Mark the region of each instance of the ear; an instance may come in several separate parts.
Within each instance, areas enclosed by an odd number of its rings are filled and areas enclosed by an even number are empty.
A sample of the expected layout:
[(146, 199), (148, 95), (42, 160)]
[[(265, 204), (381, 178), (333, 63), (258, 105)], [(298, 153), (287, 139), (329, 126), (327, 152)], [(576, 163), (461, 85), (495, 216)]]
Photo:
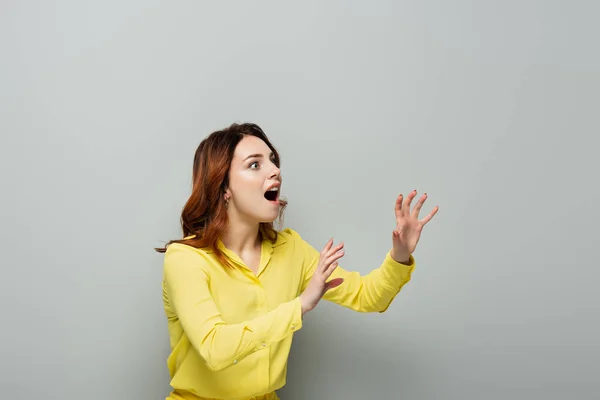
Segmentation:
[(224, 200), (230, 199), (232, 196), (231, 192), (228, 187), (225, 191), (224, 198), (223, 196)]

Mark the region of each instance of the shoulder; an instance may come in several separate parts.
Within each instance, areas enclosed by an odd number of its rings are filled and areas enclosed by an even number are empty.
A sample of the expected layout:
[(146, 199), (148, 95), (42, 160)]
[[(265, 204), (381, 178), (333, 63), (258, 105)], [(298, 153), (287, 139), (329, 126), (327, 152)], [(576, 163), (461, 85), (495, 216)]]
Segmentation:
[(303, 240), (299, 233), (295, 230), (291, 228), (286, 228), (277, 232), (277, 239), (273, 246), (284, 245), (296, 245), (302, 242)]
[(206, 256), (212, 252), (208, 249), (194, 247), (190, 245), (183, 243), (178, 243), (176, 242), (169, 244), (165, 252), (165, 258), (169, 258), (175, 255), (181, 256), (182, 255), (200, 257)]
[(286, 228), (278, 232), (277, 240), (274, 246), (282, 243), (284, 248), (310, 254), (311, 256), (314, 251), (313, 247), (305, 240), (297, 230), (290, 228)]
[(211, 252), (204, 249), (195, 248), (195, 247), (181, 243), (172, 243), (167, 248), (164, 254), (164, 269), (165, 273), (175, 270), (183, 270), (191, 268), (199, 268), (203, 270), (210, 264)]

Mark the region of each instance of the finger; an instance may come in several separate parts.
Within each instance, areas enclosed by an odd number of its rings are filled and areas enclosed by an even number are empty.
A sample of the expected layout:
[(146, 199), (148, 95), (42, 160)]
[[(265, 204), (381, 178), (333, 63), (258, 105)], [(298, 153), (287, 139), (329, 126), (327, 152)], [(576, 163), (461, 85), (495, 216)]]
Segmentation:
[(326, 242), (326, 243), (321, 253), (322, 254), (324, 254), (329, 251), (329, 250), (333, 244), (333, 237)]
[(415, 196), (416, 196), (417, 192), (416, 190), (413, 190), (406, 198), (404, 201), (404, 205), (403, 203), (402, 208), (403, 215), (409, 215), (410, 213), (410, 207), (411, 203)]
[(325, 259), (338, 252), (342, 250), (344, 246), (344, 242), (342, 242), (337, 245), (329, 249), (324, 256), (324, 260)]
[(339, 265), (337, 261), (335, 261), (325, 270), (323, 275), (325, 279), (327, 279)]
[(344, 247), (344, 242), (341, 242), (341, 243), (335, 246), (330, 248), (325, 255), (325, 257), (327, 257), (338, 252), (339, 251)]
[(402, 204), (403, 196), (401, 193), (397, 198), (395, 204), (395, 213), (396, 219), (399, 219), (402, 215)]
[(424, 225), (428, 223), (438, 211), (439, 210), (439, 206), (436, 206), (428, 215), (421, 220), (421, 221), (423, 224)]
[(322, 261), (323, 260), (327, 257), (327, 255), (329, 252), (333, 243), (333, 238), (330, 238), (327, 242), (324, 247), (320, 253), (320, 257), (318, 267), (319, 270), (323, 270), (324, 268)]
[(344, 243), (343, 242), (331, 248), (327, 253), (322, 256), (320, 261), (323, 265), (323, 271), (337, 258), (339, 251), (340, 253), (341, 250), (343, 255), (343, 251)]
[(334, 262), (338, 260), (345, 255), (345, 251), (341, 249), (340, 250), (335, 253), (334, 253), (328, 257), (324, 260), (324, 264), (326, 265), (326, 269)]
[(420, 211), (424, 203), (427, 198), (427, 193), (424, 193), (421, 197), (418, 202), (415, 206), (413, 210), (412, 215), (413, 217), (418, 218), (419, 214)]
[(331, 280), (325, 283), (325, 290), (326, 291), (335, 287), (339, 286), (345, 280), (342, 278), (335, 278)]

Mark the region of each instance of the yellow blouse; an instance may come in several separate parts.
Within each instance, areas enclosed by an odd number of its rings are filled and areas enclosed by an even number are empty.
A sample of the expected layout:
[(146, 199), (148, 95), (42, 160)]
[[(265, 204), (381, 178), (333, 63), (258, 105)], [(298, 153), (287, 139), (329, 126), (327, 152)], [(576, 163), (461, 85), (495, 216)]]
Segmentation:
[[(299, 297), (307, 285), (318, 263), (320, 253), (291, 229), (279, 231), (276, 243), (263, 240), (259, 269), (256, 276), (238, 256), (219, 242), (218, 246), (233, 263), (236, 269), (223, 268), (212, 251), (175, 243), (168, 247), (164, 260), (163, 299), (170, 337), (171, 353), (167, 360), (173, 391), (168, 399), (178, 400), (231, 399), (245, 400), (270, 393), (275, 398), (274, 391), (284, 386), (286, 378), (287, 362), (294, 332), (302, 328), (301, 304)], [(337, 267), (331, 278), (340, 277), (345, 279), (341, 285), (326, 292), (324, 299), (360, 312), (384, 312), (410, 276), (416, 264), (412, 255), (408, 265), (395, 262), (388, 252), (379, 268), (364, 276)]]

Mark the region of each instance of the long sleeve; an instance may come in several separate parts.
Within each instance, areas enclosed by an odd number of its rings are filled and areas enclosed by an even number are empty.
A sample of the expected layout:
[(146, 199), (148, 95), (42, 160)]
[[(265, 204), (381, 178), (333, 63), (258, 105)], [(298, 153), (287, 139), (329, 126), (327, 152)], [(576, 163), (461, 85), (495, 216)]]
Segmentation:
[(166, 251), (164, 265), (164, 283), (170, 305), (180, 321), (183, 330), (188, 337), (191, 344), (212, 371), (219, 370), (234, 364), (251, 354), (281, 340), (301, 328), (302, 324), (301, 304), (299, 298), (283, 303), (271, 311), (259, 316), (242, 322), (230, 324), (225, 322), (211, 294), (209, 276), (203, 268), (206, 262), (200, 254), (188, 246), (173, 244)]
[[(408, 264), (397, 263), (387, 252), (381, 265), (362, 277), (359, 272), (348, 271), (338, 266), (329, 279), (344, 278), (344, 283), (326, 292), (323, 298), (327, 300), (359, 312), (385, 312), (401, 289), (411, 278), (411, 274), (415, 267), (415, 261), (412, 255)], [(315, 248), (301, 238), (298, 233), (293, 232), (298, 247), (303, 253), (304, 263), (302, 292), (306, 288), (318, 265), (320, 254)]]

